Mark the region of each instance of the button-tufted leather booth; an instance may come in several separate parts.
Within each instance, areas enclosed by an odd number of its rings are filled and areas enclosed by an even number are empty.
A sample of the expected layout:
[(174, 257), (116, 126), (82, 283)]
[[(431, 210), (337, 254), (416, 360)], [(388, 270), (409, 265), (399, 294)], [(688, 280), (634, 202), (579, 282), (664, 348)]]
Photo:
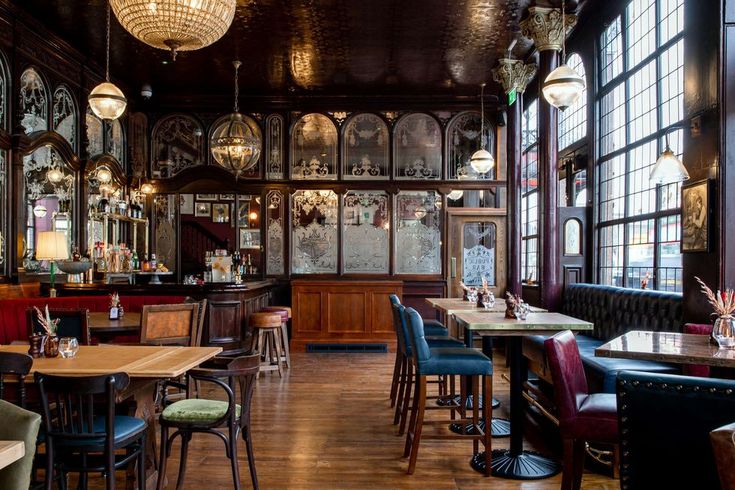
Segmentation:
[(735, 420), (735, 381), (727, 380), (626, 371), (619, 373), (617, 384), (618, 413), (621, 443), (620, 489), (662, 489), (673, 490), (716, 489), (721, 488), (715, 459), (710, 441), (710, 432)]
[[(594, 323), (593, 333), (577, 336), (577, 341), (591, 392), (615, 393), (615, 377), (620, 370), (636, 370), (665, 373), (678, 373), (678, 367), (663, 363), (611, 358), (599, 358), (594, 356), (594, 350), (605, 342), (632, 330), (675, 331), (680, 332), (682, 328), (682, 294), (649, 290), (640, 290), (582, 283), (566, 286), (564, 293), (562, 313)], [(529, 360), (530, 369), (547, 382), (552, 383), (543, 347), (544, 336), (524, 337), (523, 353)]]

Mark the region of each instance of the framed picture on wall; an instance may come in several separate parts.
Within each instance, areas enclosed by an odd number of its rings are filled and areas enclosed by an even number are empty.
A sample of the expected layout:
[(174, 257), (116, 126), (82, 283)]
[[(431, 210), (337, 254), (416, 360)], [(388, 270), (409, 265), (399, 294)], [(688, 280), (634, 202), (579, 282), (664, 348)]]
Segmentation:
[(240, 248), (245, 249), (252, 248), (256, 248), (256, 249), (260, 247), (260, 230), (255, 230), (247, 228), (239, 228), (239, 244)]
[(180, 194), (180, 213), (183, 215), (189, 215), (194, 214), (194, 194)]
[(249, 212), (250, 205), (249, 201), (238, 201), (238, 227), (249, 227)]
[(211, 203), (207, 203), (197, 202), (195, 206), (195, 217), (211, 217)]
[(212, 205), (212, 221), (218, 223), (230, 223), (230, 204), (226, 203), (217, 203)]
[(711, 206), (710, 200), (711, 196), (710, 181), (706, 179), (682, 185), (682, 212), (681, 245), (681, 252), (705, 252), (709, 251), (710, 210)]
[(219, 198), (217, 194), (196, 194), (196, 200), (199, 201), (215, 201)]
[(235, 197), (235, 194), (219, 194), (219, 199), (223, 201), (234, 201)]

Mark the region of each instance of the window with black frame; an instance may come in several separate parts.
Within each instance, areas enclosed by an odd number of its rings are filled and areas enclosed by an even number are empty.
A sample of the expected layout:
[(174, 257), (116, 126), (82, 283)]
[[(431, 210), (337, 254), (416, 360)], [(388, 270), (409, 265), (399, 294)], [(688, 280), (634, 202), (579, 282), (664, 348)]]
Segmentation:
[(665, 146), (664, 142), (667, 132), (673, 152), (681, 154), (682, 146), (683, 90), (684, 0), (632, 0), (601, 34), (598, 54), (599, 84), (596, 96), (598, 120), (597, 202), (598, 208), (598, 283), (634, 288), (647, 287), (661, 290), (682, 291), (682, 271), (680, 243), (680, 183), (656, 185), (649, 178), (652, 167)]
[(521, 187), (522, 198), (521, 214), (522, 228), (522, 246), (521, 269), (523, 284), (535, 284), (538, 279), (539, 245), (540, 241), (539, 230), (539, 212), (538, 204), (539, 200), (538, 183), (539, 172), (538, 159), (538, 100), (533, 100), (523, 112), (522, 128)]

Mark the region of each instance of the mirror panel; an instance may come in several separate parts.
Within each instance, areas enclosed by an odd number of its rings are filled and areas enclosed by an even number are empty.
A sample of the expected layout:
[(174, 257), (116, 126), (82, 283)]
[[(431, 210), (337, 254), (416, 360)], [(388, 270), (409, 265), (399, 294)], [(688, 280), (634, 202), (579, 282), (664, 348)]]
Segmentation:
[(338, 243), (338, 197), (332, 190), (298, 190), (292, 196), (291, 272), (295, 274), (337, 273)]

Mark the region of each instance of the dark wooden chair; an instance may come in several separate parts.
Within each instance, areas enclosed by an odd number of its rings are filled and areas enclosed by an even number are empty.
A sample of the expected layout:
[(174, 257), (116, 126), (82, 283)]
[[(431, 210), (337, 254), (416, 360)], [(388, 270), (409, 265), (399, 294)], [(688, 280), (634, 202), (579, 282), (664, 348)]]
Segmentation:
[(140, 343), (148, 345), (163, 345), (196, 346), (201, 334), (197, 332), (199, 321), (199, 305), (195, 303), (181, 303), (183, 304), (159, 305), (144, 305), (142, 311)]
[(99, 376), (68, 377), (48, 375), (36, 371), (35, 380), (40, 390), (46, 443), (46, 490), (52, 490), (52, 476), (57, 470), (62, 475), (69, 472), (79, 472), (79, 488), (86, 488), (88, 473), (103, 473), (106, 477), (106, 489), (115, 489), (115, 470), (127, 467), (130, 463), (137, 462), (138, 489), (145, 489), (145, 448), (146, 424), (144, 420), (133, 417), (115, 415), (115, 405), (118, 392), (129, 386), (129, 376), (123, 372)]
[[(81, 309), (73, 309), (49, 308), (49, 314), (52, 319), (58, 318), (60, 320), (57, 329), (57, 335), (59, 338), (66, 337), (73, 337), (77, 338), (80, 345), (90, 345), (91, 338), (89, 330), (89, 310), (85, 308)], [(34, 308), (29, 308), (25, 311), (29, 337), (32, 333), (44, 333), (43, 329), (39, 323)], [(44, 308), (38, 308), (43, 312)]]
[[(30, 372), (33, 362), (33, 358), (26, 354), (3, 352), (0, 355), (0, 399), (7, 401), (20, 406), (22, 408), (26, 408), (27, 400), (25, 378)], [(6, 383), (7, 377), (15, 378), (13, 383)]]
[(190, 297), (188, 297), (183, 301), (187, 304), (197, 304), (199, 308), (198, 309), (196, 324), (196, 330), (195, 341), (192, 346), (201, 346), (201, 342), (204, 325), (205, 320), (207, 311), (207, 299), (198, 300)]
[[(245, 442), (253, 487), (257, 490), (258, 484), (251, 438), (250, 411), (252, 397), (259, 369), (260, 358), (259, 353), (234, 358), (220, 357), (207, 362), (200, 368), (189, 371), (190, 378), (203, 382), (214, 384), (224, 391), (228, 401), (189, 398), (169, 404), (165, 397), (163, 403), (165, 407), (160, 416), (161, 436), (160, 459), (157, 489), (162, 490), (165, 476), (167, 459), (170, 455), (173, 441), (177, 436), (181, 436), (181, 458), (176, 488), (182, 489), (185, 477), (188, 446), (194, 433), (210, 433), (220, 437), (225, 443), (226, 455), (230, 460), (235, 489), (241, 489), (237, 453), (237, 438), (240, 433)], [(240, 397), (238, 401), (236, 395), (238, 384), (240, 389)], [(220, 432), (217, 428), (227, 428), (227, 434)], [(185, 388), (177, 383), (164, 382)], [(175, 431), (169, 436), (171, 430)]]

